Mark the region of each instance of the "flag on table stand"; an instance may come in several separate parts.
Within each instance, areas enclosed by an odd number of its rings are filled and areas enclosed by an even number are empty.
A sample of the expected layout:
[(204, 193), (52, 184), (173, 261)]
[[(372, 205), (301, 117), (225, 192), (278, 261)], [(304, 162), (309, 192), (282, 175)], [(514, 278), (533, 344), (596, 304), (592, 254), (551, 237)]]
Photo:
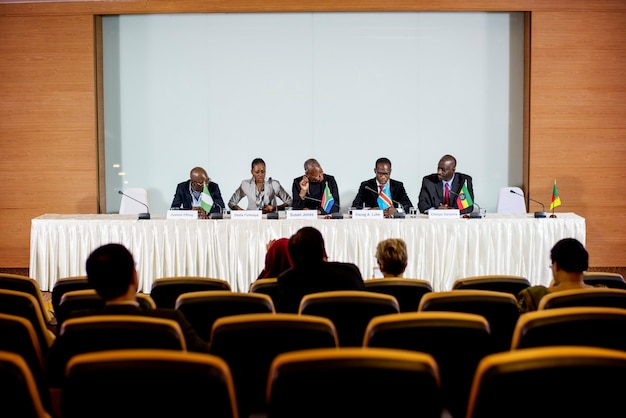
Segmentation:
[(557, 191), (556, 180), (556, 178), (554, 181), (553, 192), (550, 207), (550, 211), (551, 209), (554, 213), (554, 208), (561, 205), (561, 201)]
[(468, 207), (473, 205), (473, 201), (468, 190), (467, 186), (467, 182), (466, 180), (459, 194), (458, 193), (457, 202), (457, 207), (462, 210), (468, 208)]
[(334, 198), (331, 193), (330, 189), (327, 181), (326, 184), (322, 198), (321, 206), (324, 211), (325, 212), (329, 214), (331, 209), (334, 204)]
[(206, 211), (208, 213), (210, 212), (213, 205), (213, 200), (210, 194), (206, 184), (204, 184), (203, 193), (202, 191), (201, 200), (201, 205), (202, 209)]
[(378, 205), (381, 210), (387, 209), (393, 205), (393, 202), (391, 196), (389, 182), (387, 182), (384, 186), (382, 190), (379, 194), (377, 200)]

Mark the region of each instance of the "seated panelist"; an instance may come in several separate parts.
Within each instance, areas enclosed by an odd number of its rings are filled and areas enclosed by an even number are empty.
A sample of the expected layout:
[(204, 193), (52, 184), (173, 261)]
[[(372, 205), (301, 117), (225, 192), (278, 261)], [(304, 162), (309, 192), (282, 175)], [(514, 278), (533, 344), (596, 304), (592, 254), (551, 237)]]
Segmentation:
[(200, 167), (194, 167), (190, 173), (190, 179), (180, 183), (177, 186), (171, 208), (176, 209), (194, 210), (198, 211), (198, 217), (202, 219), (206, 218), (208, 213), (220, 213), (224, 207), (224, 204), (218, 184), (210, 181), (206, 171)]
[[(252, 177), (242, 181), (240, 185), (230, 198), (228, 205), (232, 210), (245, 210), (238, 204), (243, 198), (247, 198), (247, 210), (262, 210), (263, 214), (281, 210), (292, 204), (292, 198), (277, 180), (270, 178), (266, 181), (266, 163), (260, 158), (255, 158), (251, 164), (251, 171)], [(279, 206), (277, 202), (278, 197), (282, 202)]]
[(464, 184), (467, 184), (467, 190), (472, 203), (474, 200), (473, 185), (471, 176), (456, 171), (456, 159), (451, 155), (444, 155), (438, 163), (437, 172), (424, 177), (423, 178), (419, 196), (418, 208), (421, 213), (426, 213), (432, 209), (460, 209), (460, 213), (465, 214), (469, 213), (473, 211), (473, 204), (463, 208), (458, 205), (459, 198), (463, 195), (462, 191)]
[(338, 187), (334, 177), (324, 173), (321, 166), (317, 160), (312, 158), (305, 161), (304, 166), (305, 174), (294, 179), (292, 186), (293, 204), (293, 209), (316, 210), (318, 214), (323, 215), (340, 212), (340, 205)]

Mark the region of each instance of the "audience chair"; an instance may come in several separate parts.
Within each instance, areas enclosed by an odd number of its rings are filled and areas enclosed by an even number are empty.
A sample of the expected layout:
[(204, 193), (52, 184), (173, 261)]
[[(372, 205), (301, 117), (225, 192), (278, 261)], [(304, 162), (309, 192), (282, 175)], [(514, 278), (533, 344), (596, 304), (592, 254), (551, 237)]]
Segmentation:
[(158, 308), (175, 308), (177, 298), (182, 294), (190, 292), (224, 290), (232, 290), (230, 284), (224, 280), (213, 278), (190, 276), (183, 276), (179, 277), (170, 277), (157, 279), (152, 283), (150, 295)]
[(260, 293), (269, 295), (272, 299), (275, 309), (278, 305), (279, 299), (279, 293), (278, 289), (277, 278), (264, 278), (256, 280), (250, 284), (249, 293)]
[(56, 316), (61, 299), (65, 293), (72, 291), (90, 289), (94, 288), (89, 283), (86, 276), (75, 276), (69, 277), (59, 278), (52, 287), (51, 296), (51, 302), (53, 310)]
[(335, 328), (329, 319), (314, 316), (280, 313), (273, 314), (265, 313), (221, 317), (215, 321), (210, 340), (210, 353), (223, 358), (229, 365), (234, 381), (239, 412), (242, 417), (247, 417), (254, 413), (265, 413), (265, 395), (268, 373), (271, 362), (280, 353), (311, 348), (336, 348), (338, 344)]
[(51, 322), (53, 317), (50, 311), (46, 307), (40, 287), (37, 281), (27, 276), (3, 273), (0, 273), (0, 289), (12, 290), (26, 293), (31, 295), (35, 298), (42, 313), (42, 315), (47, 327)]
[(386, 294), (364, 291), (330, 291), (308, 294), (302, 298), (298, 312), (303, 315), (312, 315), (324, 317), (331, 320), (337, 330), (338, 339), (340, 347), (355, 346), (362, 346), (365, 331), (368, 324), (372, 318), (382, 315), (399, 313), (399, 306), (395, 297)]
[(523, 349), (489, 355), (483, 359), (479, 365), (473, 382), (468, 409), (467, 418), (513, 418), (596, 417), (614, 417), (626, 415), (626, 405), (623, 400), (626, 377), (626, 352), (596, 347), (555, 346)]
[(610, 288), (589, 288), (585, 289), (575, 289), (552, 293), (545, 295), (540, 301), (538, 308), (539, 310), (566, 307), (587, 306), (623, 308), (622, 309), (626, 308), (626, 290)]
[(32, 373), (23, 357), (18, 354), (12, 352), (0, 351), (0, 386), (2, 386), (0, 393), (1, 406), (0, 409), (2, 417), (13, 418), (52, 418), (51, 410), (46, 408), (43, 401)]
[(419, 311), (447, 311), (471, 313), (484, 316), (487, 320), (490, 327), (493, 352), (510, 350), (512, 336), (519, 314), (516, 297), (509, 293), (484, 290), (454, 290), (446, 292), (434, 292), (424, 295), (420, 304)]
[(452, 286), (452, 290), (486, 290), (510, 293), (516, 297), (519, 293), (519, 292), (532, 285), (526, 277), (506, 275), (485, 275), (481, 276), (469, 277), (457, 279)]
[(423, 295), (433, 291), (431, 283), (425, 280), (402, 278), (382, 278), (380, 279), (370, 279), (364, 281), (365, 289), (367, 291), (387, 294), (395, 297), (399, 304), (400, 312), (416, 312)]
[(616, 273), (604, 272), (584, 272), (583, 279), (586, 284), (593, 285), (601, 284), (611, 288), (626, 289), (626, 282), (621, 274)]
[(519, 187), (502, 187), (499, 191), (497, 199), (496, 209), (496, 213), (513, 214), (523, 214), (527, 213), (526, 204), (523, 190)]
[(511, 349), (515, 349), (544, 346), (565, 345), (590, 346), (626, 350), (626, 310), (617, 308), (591, 307), (572, 307), (541, 310), (520, 315), (513, 337)]
[(391, 417), (395, 418), (402, 417), (440, 418), (442, 411), (440, 397), (438, 367), (433, 357), (428, 354), (402, 350), (375, 348), (349, 348), (327, 349), (322, 348), (281, 354), (272, 363), (268, 377), (267, 401), (268, 405), (268, 418), (302, 418)]
[(238, 418), (233, 382), (228, 366), (222, 359), (208, 354), (151, 349), (114, 350), (83, 354), (73, 357), (68, 364), (65, 384), (62, 390), (61, 406), (63, 418), (154, 417), (199, 417)]
[(433, 356), (439, 368), (443, 406), (455, 417), (464, 417), (473, 378), (477, 365), (482, 358), (491, 353), (491, 345), (489, 325), (486, 319), (480, 315), (455, 312), (432, 312), (403, 313), (396, 315), (382, 315), (371, 320), (365, 333), (364, 347), (372, 347), (401, 349), (427, 353)]

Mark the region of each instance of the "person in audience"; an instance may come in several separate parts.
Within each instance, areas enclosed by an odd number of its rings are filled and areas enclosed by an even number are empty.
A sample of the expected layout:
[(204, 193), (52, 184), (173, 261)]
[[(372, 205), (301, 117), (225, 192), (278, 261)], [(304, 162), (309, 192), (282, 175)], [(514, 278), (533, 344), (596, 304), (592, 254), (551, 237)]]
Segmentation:
[(403, 275), (408, 263), (408, 254), (405, 241), (401, 239), (391, 238), (380, 241), (377, 245), (376, 252), (376, 258), (378, 266), (384, 278), (401, 278)]
[(279, 238), (281, 239), (270, 240), (266, 245), (267, 252), (265, 258), (265, 262), (264, 267), (257, 278), (257, 279), (268, 278), (276, 278), (283, 272), (287, 270), (293, 266), (291, 258), (289, 254), (288, 246), (289, 238)]
[[(391, 172), (391, 161), (387, 158), (382, 157), (376, 161), (374, 169), (375, 177), (361, 183), (357, 194), (352, 204), (353, 208), (371, 208), (382, 209), (385, 217), (390, 219), (397, 211), (396, 206), (404, 211), (408, 211), (413, 205), (408, 196), (402, 182), (390, 178)], [(383, 196), (383, 192), (388, 193), (388, 196)], [(390, 188), (385, 189), (388, 183)]]
[[(517, 296), (519, 312), (523, 313), (537, 310), (541, 300), (545, 295), (556, 292), (573, 289), (578, 289), (591, 288), (595, 286), (585, 284), (583, 280), (583, 274), (588, 268), (588, 253), (581, 242), (573, 238), (565, 238), (557, 242), (550, 251), (551, 267), (553, 279), (549, 287), (538, 285), (529, 287), (521, 291)], [(598, 285), (594, 287), (606, 287), (603, 285)]]
[[(418, 208), (421, 213), (426, 213), (430, 210), (435, 209), (458, 209), (457, 200), (464, 184), (467, 182), (467, 189), (473, 202), (474, 200), (473, 185), (471, 176), (456, 171), (456, 159), (451, 155), (445, 155), (439, 160), (437, 172), (423, 177), (419, 195)], [(460, 213), (465, 214), (473, 211), (473, 205), (464, 209), (460, 208)]]
[[(337, 183), (334, 177), (324, 173), (320, 164), (316, 159), (311, 158), (305, 161), (304, 166), (305, 174), (294, 179), (292, 187), (293, 205), (293, 209), (308, 209), (317, 210), (318, 214), (338, 213), (340, 209), (340, 201)], [(324, 208), (323, 203), (328, 201), (333, 200), (332, 206)], [(325, 195), (327, 187), (330, 195)]]
[(297, 313), (302, 297), (311, 293), (336, 290), (364, 290), (364, 282), (360, 271), (354, 263), (334, 262), (328, 262), (323, 237), (320, 231), (316, 228), (307, 226), (300, 229), (289, 238), (288, 245), (289, 253), (293, 263), (293, 267), (279, 275), (277, 279), (279, 298), (278, 312), (286, 312)]
[[(243, 180), (240, 185), (230, 198), (228, 205), (232, 210), (245, 210), (237, 204), (245, 197), (247, 199), (247, 210), (262, 210), (262, 213), (268, 213), (283, 209), (292, 204), (292, 198), (277, 180), (270, 178), (266, 181), (266, 163), (260, 158), (255, 158), (251, 164), (251, 170), (252, 178)], [(282, 202), (279, 206), (277, 203), (277, 196)]]
[[(218, 184), (214, 182), (210, 181), (206, 171), (201, 167), (194, 167), (190, 173), (190, 179), (178, 184), (170, 208), (177, 209), (194, 210), (198, 211), (199, 218), (203, 219), (207, 217), (207, 213), (221, 213), (225, 206)], [(205, 185), (211, 198), (208, 201), (211, 207), (209, 212), (202, 208), (203, 192)]]

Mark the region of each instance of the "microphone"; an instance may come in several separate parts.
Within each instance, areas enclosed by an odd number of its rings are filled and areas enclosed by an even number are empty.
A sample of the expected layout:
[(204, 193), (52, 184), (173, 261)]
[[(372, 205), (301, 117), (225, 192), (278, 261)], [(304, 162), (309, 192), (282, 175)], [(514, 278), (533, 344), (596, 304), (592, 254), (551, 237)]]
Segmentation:
[[(534, 217), (537, 218), (546, 218), (545, 206), (542, 202), (535, 200), (527, 196), (529, 200), (538, 203), (542, 206), (542, 211), (538, 211), (534, 212)], [(519, 196), (523, 197), (525, 196), (521, 194), (516, 192), (516, 191), (511, 189), (510, 192)]]
[[(399, 202), (395, 200), (392, 199), (392, 202), (397, 204), (398, 208), (402, 209), (402, 212), (397, 211), (393, 214), (393, 218), (405, 218), (405, 214), (403, 205)], [(365, 184), (364, 188), (378, 196), (379, 194), (380, 193)]]
[(221, 205), (220, 205), (215, 201), (214, 200), (214, 205), (218, 206), (220, 209), (218, 213), (210, 213), (209, 215), (209, 219), (223, 219), (223, 209)]
[[(471, 219), (479, 219), (483, 218), (482, 214), (480, 212), (480, 206), (475, 202), (473, 202), (473, 205), (477, 207), (479, 211), (473, 211), (469, 213), (469, 216), (466, 214), (462, 216), (464, 217), (470, 217), (468, 218)], [(450, 194), (456, 195), (458, 198), (459, 194), (451, 190), (449, 190)]]
[(143, 202), (124, 193), (120, 190), (118, 190), (118, 193), (132, 200), (141, 204), (146, 207), (146, 212), (144, 213), (139, 213), (138, 215), (138, 219), (150, 219), (149, 207)]
[(315, 198), (305, 195), (304, 200), (309, 200), (321, 203), (322, 201), (322, 200)]

